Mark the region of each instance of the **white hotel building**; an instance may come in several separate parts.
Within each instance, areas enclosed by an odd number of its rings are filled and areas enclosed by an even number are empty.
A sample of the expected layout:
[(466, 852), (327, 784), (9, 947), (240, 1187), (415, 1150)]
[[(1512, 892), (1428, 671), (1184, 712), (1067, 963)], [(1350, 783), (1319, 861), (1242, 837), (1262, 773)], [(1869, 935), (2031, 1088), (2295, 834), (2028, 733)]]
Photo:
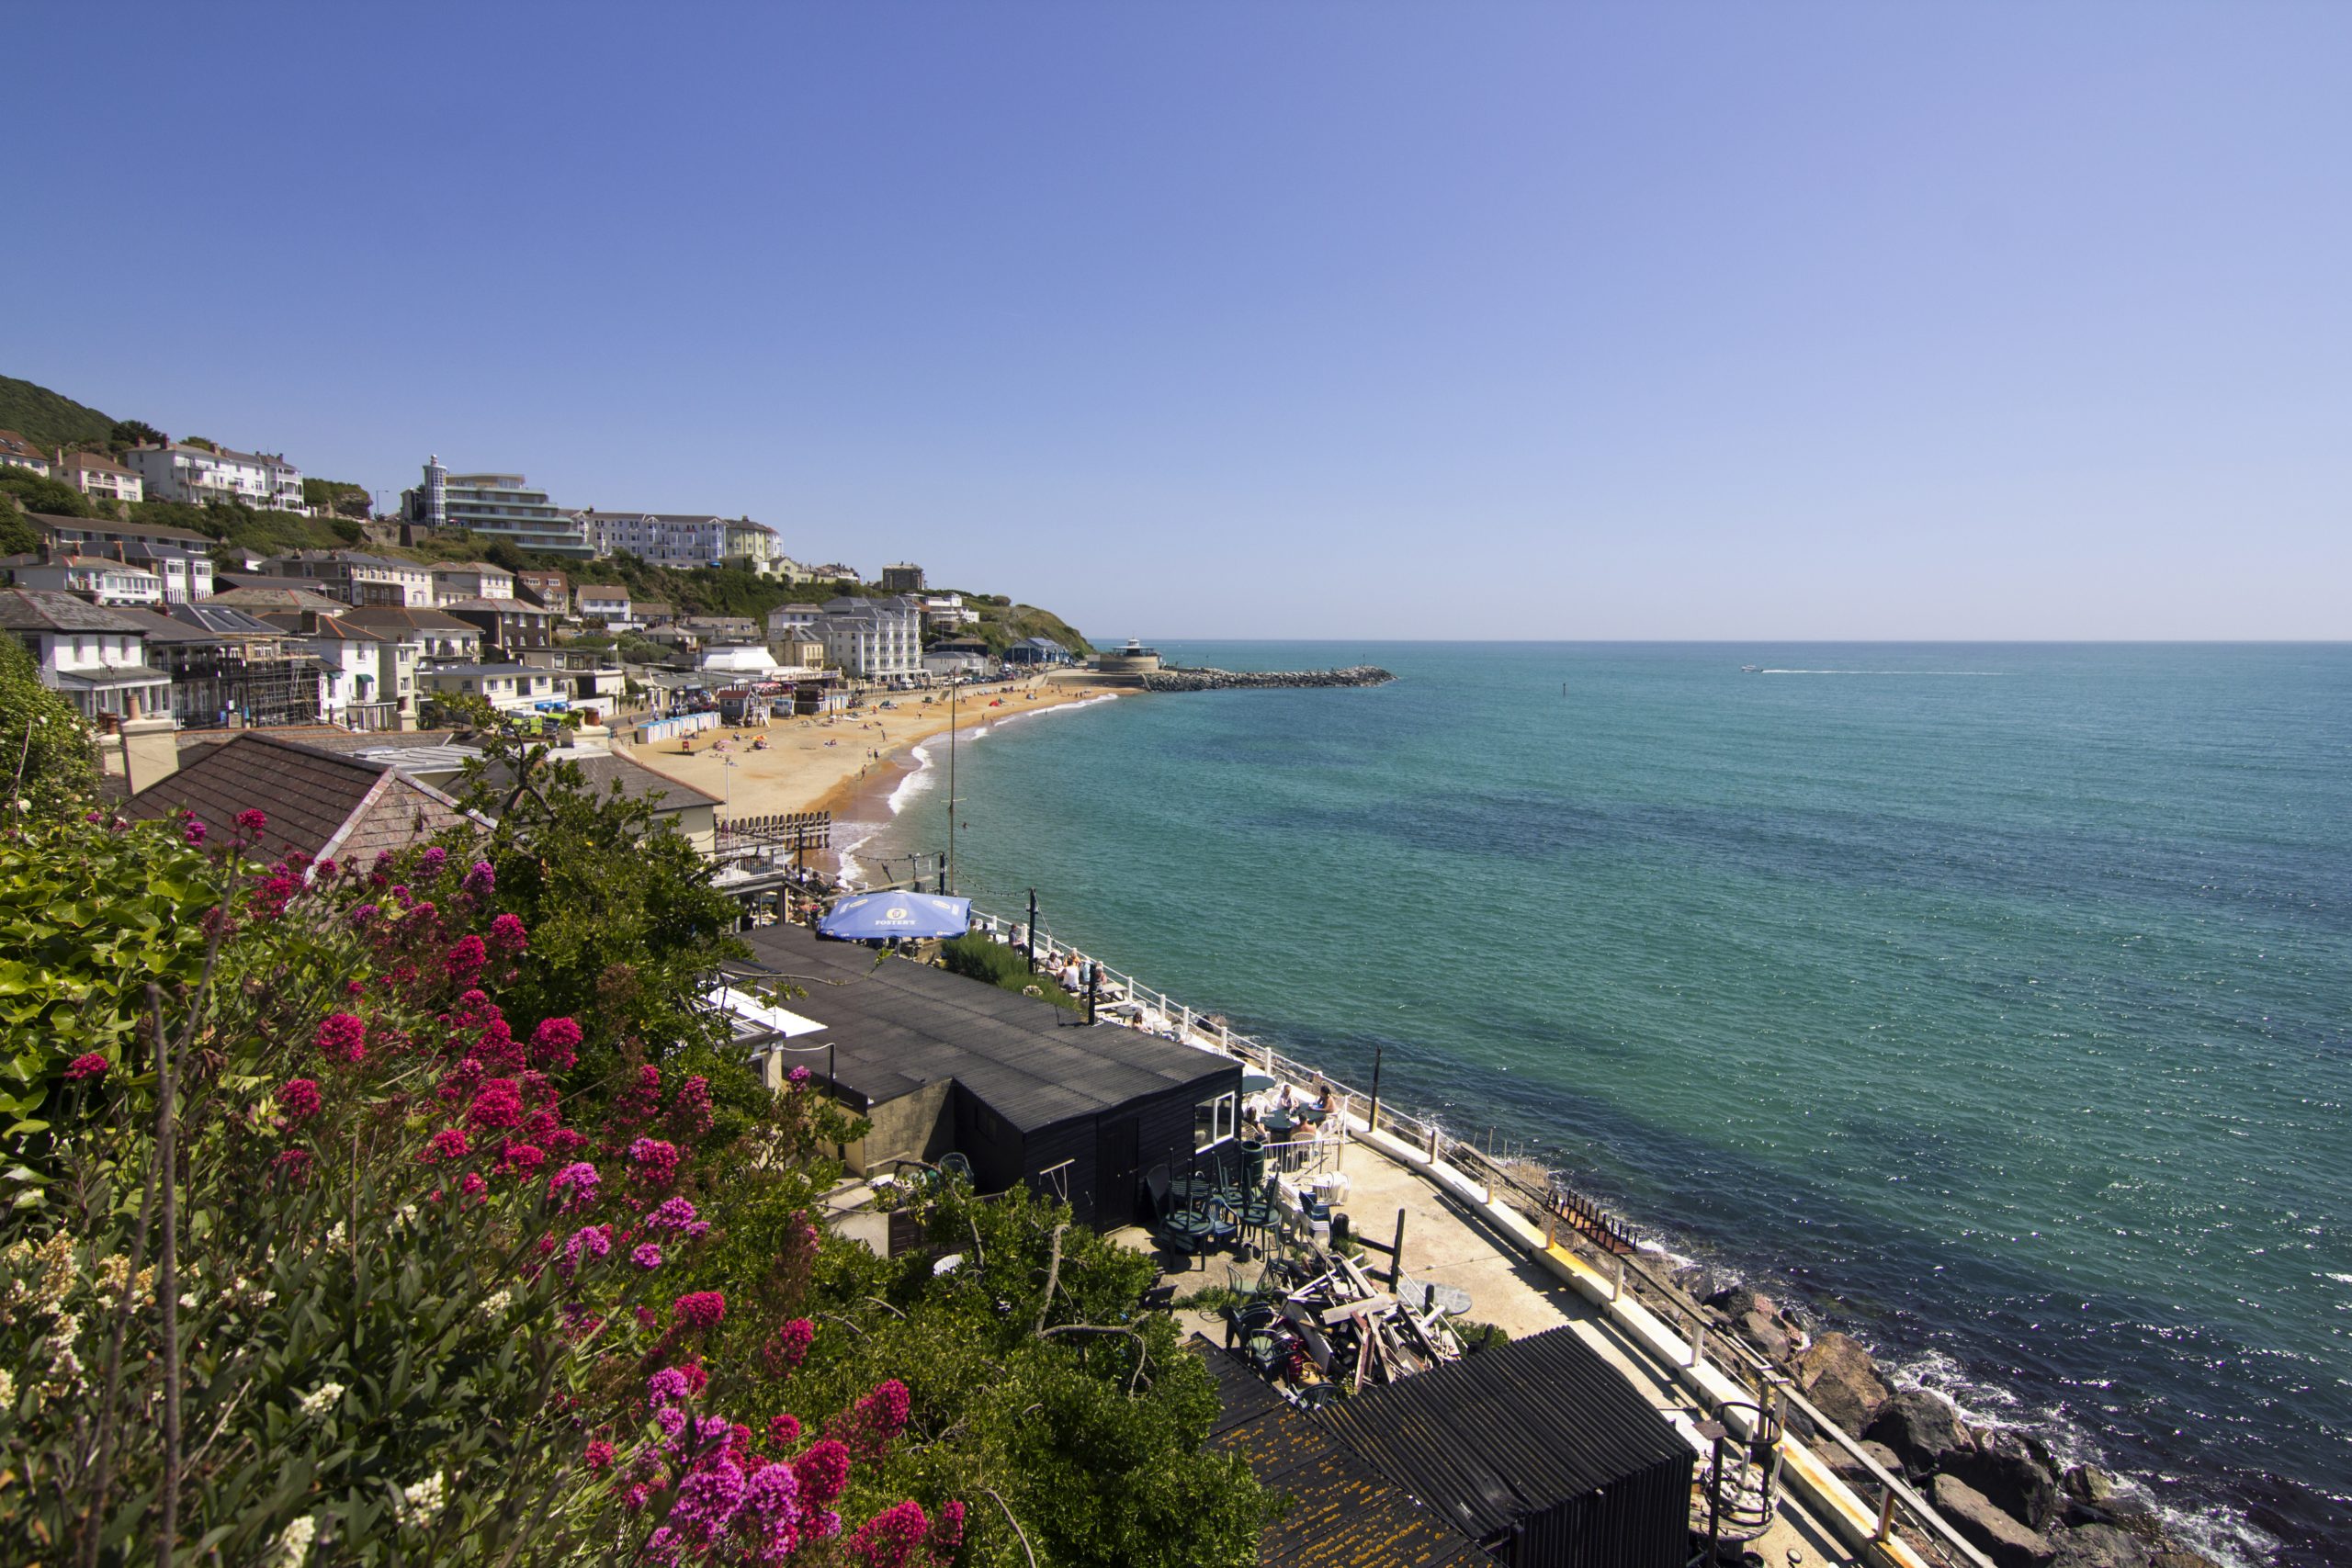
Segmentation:
[(653, 564), (673, 567), (711, 566), (740, 559), (763, 571), (776, 554), (775, 531), (748, 518), (730, 519), (701, 514), (661, 514), (590, 509), (578, 515), (598, 557), (624, 551)]
[(124, 463), (138, 476), (147, 499), (201, 504), (211, 502), (235, 502), (253, 508), (310, 514), (302, 494), (302, 474), (281, 457), (176, 444), (135, 447), (124, 455)]

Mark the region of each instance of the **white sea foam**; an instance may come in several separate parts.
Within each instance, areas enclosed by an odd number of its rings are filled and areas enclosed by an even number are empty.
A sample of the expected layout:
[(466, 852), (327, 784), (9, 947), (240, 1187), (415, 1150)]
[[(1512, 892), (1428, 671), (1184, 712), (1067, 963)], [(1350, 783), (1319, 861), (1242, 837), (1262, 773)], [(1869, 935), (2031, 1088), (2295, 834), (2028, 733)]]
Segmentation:
[(931, 787), (933, 783), (932, 761), (927, 744), (919, 743), (912, 748), (910, 754), (916, 766), (891, 793), (886, 801), (892, 817), (899, 815), (915, 797)]
[(1757, 672), (1767, 675), (1816, 675), (1887, 677), (1908, 676), (1954, 676), (1996, 678), (2003, 672), (1976, 671), (1912, 671), (1765, 668)]

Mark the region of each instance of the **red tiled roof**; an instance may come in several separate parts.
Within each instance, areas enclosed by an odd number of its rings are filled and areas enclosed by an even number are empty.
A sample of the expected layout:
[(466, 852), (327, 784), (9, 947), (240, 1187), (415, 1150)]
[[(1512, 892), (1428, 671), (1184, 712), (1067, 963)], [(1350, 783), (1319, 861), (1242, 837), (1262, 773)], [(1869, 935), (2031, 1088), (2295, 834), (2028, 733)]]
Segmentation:
[(371, 857), (378, 850), (404, 848), (469, 818), (451, 797), (390, 767), (249, 731), (201, 753), (185, 754), (179, 772), (131, 795), (127, 811), (135, 818), (157, 818), (186, 810), (222, 831), (245, 809), (261, 809), (269, 819), (262, 840), (266, 849), (292, 848), (315, 857)]

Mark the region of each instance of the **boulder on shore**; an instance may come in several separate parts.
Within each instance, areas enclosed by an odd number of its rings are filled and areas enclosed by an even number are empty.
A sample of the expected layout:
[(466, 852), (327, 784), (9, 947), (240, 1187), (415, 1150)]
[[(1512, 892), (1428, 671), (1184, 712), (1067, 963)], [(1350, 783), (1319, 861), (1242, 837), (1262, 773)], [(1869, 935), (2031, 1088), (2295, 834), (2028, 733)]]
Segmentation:
[(2064, 1530), (2052, 1538), (2057, 1549), (2052, 1568), (2150, 1568), (2150, 1550), (2146, 1543), (2122, 1531), (2105, 1525), (2094, 1524)]
[(1776, 1362), (1785, 1362), (1795, 1350), (1796, 1341), (1790, 1328), (1777, 1317), (1751, 1310), (1734, 1318), (1734, 1325), (1737, 1333), (1769, 1359)]
[[(1823, 1463), (1860, 1496), (1874, 1501), (1877, 1495), (1878, 1482), (1869, 1470), (1843, 1447), (1833, 1442), (1821, 1443), (1816, 1450)], [(1860, 1444), (1861, 1450), (1890, 1473), (1901, 1475), (1904, 1470), (1900, 1457), (1883, 1443), (1866, 1440)]]
[(2109, 1475), (2094, 1466), (2079, 1465), (2069, 1468), (2061, 1478), (2062, 1513), (2065, 1524), (2077, 1527), (2096, 1525), (2118, 1529), (2152, 1544), (2162, 1537), (2162, 1522), (2153, 1504), (2142, 1493), (2120, 1491)]
[(1871, 1355), (1860, 1343), (1843, 1333), (1832, 1332), (1823, 1335), (1796, 1358), (1793, 1368), (1799, 1387), (1822, 1412), (1855, 1437), (1861, 1437), (1893, 1396), (1888, 1385), (1880, 1378)]
[(2056, 1559), (2057, 1548), (2049, 1539), (2029, 1529), (1964, 1481), (1948, 1472), (1935, 1476), (1930, 1497), (1936, 1509), (1968, 1541), (1988, 1556), (2000, 1568), (2045, 1568)]
[(1778, 1306), (1774, 1299), (1746, 1285), (1736, 1285), (1714, 1292), (1704, 1299), (1704, 1304), (1719, 1310), (1736, 1323), (1748, 1313), (1757, 1313), (1768, 1317), (1779, 1316)]
[(1869, 1427), (1866, 1436), (1885, 1445), (1901, 1458), (1905, 1477), (1916, 1482), (1943, 1467), (1946, 1457), (1973, 1445), (1953, 1404), (1944, 1397), (1923, 1389), (1905, 1389), (1896, 1392)]
[(1949, 1455), (1940, 1467), (2033, 1530), (2046, 1529), (2056, 1517), (2060, 1496), (2055, 1468), (2045, 1447), (2031, 1438), (2011, 1430), (1979, 1432), (1973, 1447)]

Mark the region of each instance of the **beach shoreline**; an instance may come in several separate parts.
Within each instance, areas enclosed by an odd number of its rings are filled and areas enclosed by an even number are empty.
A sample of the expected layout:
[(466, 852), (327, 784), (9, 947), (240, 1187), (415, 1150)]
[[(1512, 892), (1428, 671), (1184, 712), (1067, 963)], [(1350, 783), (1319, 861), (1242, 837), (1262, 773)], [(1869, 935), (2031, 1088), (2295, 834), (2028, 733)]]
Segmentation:
[[(924, 771), (923, 746), (950, 733), (970, 739), (1006, 719), (1103, 699), (1118, 694), (1090, 682), (1036, 676), (986, 684), (950, 700), (940, 693), (892, 696), (893, 708), (863, 708), (842, 716), (802, 716), (707, 731), (685, 742), (637, 743), (616, 739), (613, 750), (661, 775), (718, 800), (720, 819), (817, 811), (831, 812), (835, 827), (828, 868), (839, 872), (851, 850), (895, 815), (888, 802), (901, 786)], [(763, 750), (753, 747), (762, 736), (769, 742)]]

